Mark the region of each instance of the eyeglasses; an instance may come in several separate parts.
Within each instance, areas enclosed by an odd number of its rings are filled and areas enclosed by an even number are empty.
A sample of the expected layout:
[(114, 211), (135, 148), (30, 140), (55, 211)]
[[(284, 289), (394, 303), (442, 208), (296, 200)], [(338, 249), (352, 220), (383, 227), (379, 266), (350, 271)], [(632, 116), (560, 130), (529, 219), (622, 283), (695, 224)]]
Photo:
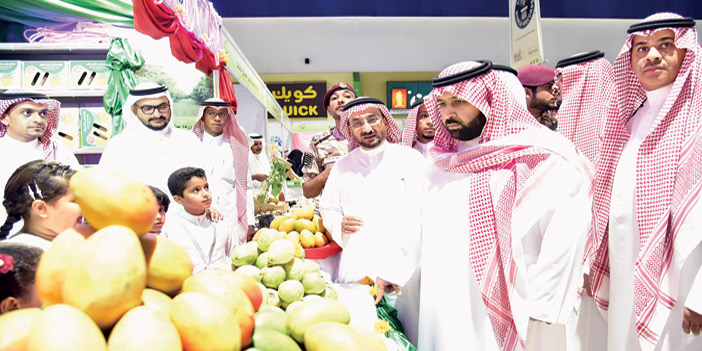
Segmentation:
[(366, 123), (370, 126), (373, 126), (377, 124), (382, 120), (382, 116), (373, 115), (364, 120), (358, 119), (349, 122), (349, 126), (353, 129), (359, 129), (363, 127)]
[(149, 115), (154, 113), (157, 108), (159, 112), (166, 112), (170, 110), (170, 104), (168, 103), (163, 103), (157, 106), (145, 105), (139, 106), (137, 105), (141, 110), (143, 113)]
[(210, 112), (206, 112), (205, 115), (210, 118), (219, 117), (222, 119), (224, 119), (228, 117), (228, 112), (219, 112), (219, 113), (208, 111)]

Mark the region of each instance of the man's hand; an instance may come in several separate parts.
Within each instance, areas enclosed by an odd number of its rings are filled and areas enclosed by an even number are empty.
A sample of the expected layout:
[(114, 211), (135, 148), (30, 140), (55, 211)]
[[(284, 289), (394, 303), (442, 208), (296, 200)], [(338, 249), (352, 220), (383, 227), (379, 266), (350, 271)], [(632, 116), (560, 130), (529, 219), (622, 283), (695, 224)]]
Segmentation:
[(324, 187), (326, 183), (334, 163), (330, 163), (325, 166), (325, 170), (310, 179), (306, 179), (302, 186), (303, 190), (303, 193), (306, 198), (313, 198), (321, 194)]
[(589, 276), (588, 274), (584, 274), (583, 276), (584, 280), (583, 284), (583, 288), (586, 292), (588, 296), (592, 297), (593, 296), (592, 292), (591, 287)]
[(260, 182), (264, 182), (268, 179), (268, 175), (264, 174), (252, 174), (251, 177), (252, 179)]
[(206, 210), (206, 218), (207, 218), (213, 222), (217, 223), (225, 218), (224, 217), (221, 212), (213, 208), (210, 208)]
[(684, 313), (682, 326), (683, 330), (686, 334), (690, 334), (691, 331), (694, 335), (698, 336), (702, 330), (702, 315), (695, 312), (695, 311), (685, 308)]
[(356, 233), (363, 224), (363, 220), (359, 217), (349, 216), (343, 216), (341, 223), (341, 228), (342, 234), (351, 234)]
[(389, 293), (395, 291), (398, 296), (402, 294), (402, 290), (400, 286), (391, 283), (384, 280), (379, 277), (376, 278), (377, 292), (377, 297), (375, 301), (376, 306), (381, 300), (384, 294), (385, 293)]

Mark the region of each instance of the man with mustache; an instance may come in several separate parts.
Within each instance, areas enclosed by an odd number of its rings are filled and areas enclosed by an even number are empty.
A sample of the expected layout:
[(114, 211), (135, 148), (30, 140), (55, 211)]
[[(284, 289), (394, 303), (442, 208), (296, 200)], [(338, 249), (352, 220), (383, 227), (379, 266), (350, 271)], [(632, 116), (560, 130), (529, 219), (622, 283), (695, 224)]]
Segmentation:
[[(418, 350), (453, 350), (467, 344), (477, 350), (507, 351), (540, 348), (539, 338), (526, 337), (533, 332), (555, 334), (547, 340), (551, 349), (565, 349), (558, 341), (566, 338), (563, 326), (570, 320), (577, 302), (578, 288), (582, 282), (582, 258), (591, 220), (591, 169), (568, 140), (541, 127), (521, 102), (517, 101), (505, 80), (497, 75), (489, 61), (467, 61), (448, 67), (433, 81), (434, 90), (423, 100), (437, 129), (431, 154), (434, 163), (426, 174), (425, 195), (422, 199), (421, 291)], [(406, 289), (402, 274), (380, 272), (378, 282), (378, 293)], [(397, 252), (391, 248), (383, 253), (387, 257), (395, 257)], [(417, 266), (416, 262), (405, 269), (408, 273)]]
[(538, 122), (548, 127), (554, 131), (557, 127), (557, 121), (555, 112), (559, 107), (558, 97), (554, 90), (554, 82), (555, 72), (552, 68), (541, 65), (528, 65), (519, 69), (518, 74), (518, 79), (523, 85), (526, 96), (526, 101), (529, 112), (536, 118)]
[[(78, 161), (72, 151), (54, 140), (53, 135), (59, 123), (60, 109), (60, 102), (50, 98), (44, 94), (32, 92), (22, 89), (9, 89), (0, 93), (0, 154), (2, 154), (3, 165), (0, 169), (0, 190), (4, 190), (5, 185), (14, 171), (20, 166), (32, 160), (41, 159), (60, 162), (69, 165), (74, 168), (80, 168)], [(0, 213), (0, 222), (4, 222), (8, 214), (3, 209)], [(14, 228), (22, 228), (21, 223)]]
[(339, 82), (331, 87), (324, 96), (323, 103), (324, 106), (335, 121), (335, 127), (315, 135), (312, 139), (304, 157), (302, 170), (304, 179), (303, 190), (305, 197), (310, 198), (316, 197), (321, 194), (333, 165), (342, 156), (348, 152), (348, 142), (345, 138), (339, 131), (340, 115), (345, 104), (357, 97), (356, 93), (352, 86), (343, 82)]
[[(400, 130), (383, 102), (374, 98), (360, 97), (346, 104), (341, 115), (339, 129), (349, 142), (349, 153), (338, 161), (331, 171), (320, 200), (320, 211), (324, 224), (336, 242), (343, 248), (339, 259), (337, 283), (360, 283), (365, 276), (375, 278), (381, 269), (389, 275), (396, 271), (400, 271), (419, 260), (419, 248), (421, 224), (419, 209), (421, 201), (423, 178), (427, 162), (418, 152), (399, 144)], [(410, 288), (397, 302), (398, 314), (410, 339), (416, 340), (416, 325), (418, 309), (417, 294), (409, 293)], [(383, 253), (389, 247), (398, 248), (399, 254), (392, 256), (392, 264), (387, 264)], [(416, 272), (410, 271), (407, 276), (397, 279), (408, 279)]]
[(126, 126), (122, 132), (109, 140), (102, 154), (99, 165), (106, 168), (110, 168), (122, 172), (138, 179), (146, 184), (154, 186), (160, 189), (167, 189), (167, 182), (169, 175), (179, 168), (190, 166), (206, 169), (211, 169), (208, 153), (194, 133), (174, 127), (172, 119), (173, 107), (173, 101), (166, 87), (160, 84), (148, 82), (139, 84), (130, 90), (122, 111)]
[(423, 103), (423, 99), (419, 99), (412, 104), (410, 113), (408, 114), (402, 136), (402, 143), (407, 146), (412, 147), (421, 153), (425, 158), (428, 154), (429, 148), (433, 146), (433, 142), (435, 131), (433, 124)]
[(669, 13), (658, 13), (628, 28), (626, 41), (614, 63), (614, 70), (619, 111), (605, 120), (600, 159), (598, 163), (595, 186), (592, 263), (589, 279), (595, 301), (608, 323), (607, 349), (613, 350), (702, 350), (702, 339), (698, 336), (702, 327), (702, 229), (702, 203), (698, 200), (702, 183), (702, 140), (700, 118), (702, 114), (702, 49), (699, 43), (694, 20)]
[(192, 130), (205, 146), (210, 149), (209, 153), (212, 157), (212, 168), (210, 172), (209, 185), (212, 190), (213, 206), (221, 212), (231, 237), (227, 253), (230, 254), (232, 248), (246, 242), (248, 235), (253, 235), (253, 214), (247, 212), (247, 201), (252, 201), (252, 197), (247, 196), (248, 170), (248, 141), (236, 118), (236, 100), (233, 105), (219, 98), (211, 98), (202, 102), (198, 114), (198, 119), (193, 126)]

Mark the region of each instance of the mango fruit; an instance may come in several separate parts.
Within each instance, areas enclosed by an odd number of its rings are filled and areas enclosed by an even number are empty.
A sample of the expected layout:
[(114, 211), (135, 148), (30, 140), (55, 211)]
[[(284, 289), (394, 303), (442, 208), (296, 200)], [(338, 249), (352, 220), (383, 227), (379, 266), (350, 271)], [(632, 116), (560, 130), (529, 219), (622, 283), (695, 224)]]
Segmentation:
[(32, 329), (27, 346), (27, 350), (40, 351), (95, 351), (106, 350), (106, 343), (103, 334), (94, 321), (83, 312), (72, 306), (61, 304), (57, 304), (45, 308), (37, 318)]
[(328, 350), (343, 351), (353, 351), (357, 350), (374, 351), (386, 351), (387, 349), (381, 337), (372, 331), (364, 331), (352, 326), (343, 323), (333, 322), (322, 322), (315, 325), (307, 330), (304, 336), (304, 343), (307, 351), (324, 351)]
[(285, 302), (290, 303), (296, 301), (302, 300), (304, 293), (304, 288), (301, 282), (297, 280), (287, 280), (282, 282), (278, 288), (278, 294), (280, 299)]
[(168, 317), (170, 313), (170, 308), (172, 303), (172, 299), (167, 295), (160, 291), (154, 289), (146, 288), (142, 293), (142, 297), (143, 305), (156, 311)]
[[(40, 308), (26, 308), (11, 311), (4, 314), (0, 315), (0, 351), (27, 350), (30, 334), (35, 323), (42, 312)], [(283, 327), (285, 327), (285, 319), (283, 319)]]
[(81, 310), (94, 320), (99, 327), (105, 329), (112, 327), (123, 314), (142, 303), (142, 293), (146, 285), (146, 263), (140, 242), (135, 234), (131, 229), (121, 226), (111, 226), (100, 230), (87, 239), (76, 251), (62, 288), (63, 302)]
[(269, 247), (268, 252), (268, 265), (276, 265), (285, 264), (289, 262), (294, 258), (295, 250), (295, 245), (291, 241), (283, 239), (275, 240)]
[(304, 219), (297, 219), (294, 224), (295, 226), (295, 230), (301, 233), (303, 230), (307, 230), (313, 233), (317, 231), (317, 227), (310, 219), (306, 219), (302, 218)]
[(247, 265), (251, 265), (255, 263), (258, 256), (258, 242), (249, 242), (245, 244), (235, 247), (232, 254), (232, 263), (237, 267)]
[(281, 302), (278, 295), (278, 291), (274, 289), (267, 288), (266, 295), (265, 293), (264, 300), (266, 305), (275, 306), (277, 307), (280, 306)]
[(277, 309), (279, 310), (265, 310), (257, 312), (255, 316), (255, 331), (261, 329), (268, 329), (276, 331), (287, 335), (287, 327), (286, 325), (287, 315), (283, 310)]
[(153, 226), (159, 208), (155, 196), (149, 187), (136, 179), (119, 172), (97, 167), (82, 170), (71, 177), (69, 185), (77, 203), (80, 207), (85, 218), (94, 228), (99, 229), (114, 225), (122, 225), (130, 228), (138, 235), (142, 235), (150, 231)]
[(301, 258), (294, 258), (294, 259), (284, 265), (283, 265), (286, 275), (286, 280), (296, 280), (300, 281), (303, 277), (305, 272), (305, 265)]
[(288, 313), (288, 318), (286, 324), (291, 336), (298, 342), (302, 342), (306, 331), (313, 325), (322, 322), (336, 322), (346, 324), (350, 323), (350, 314), (347, 308), (342, 304), (334, 300), (328, 299), (317, 299), (319, 300), (304, 301), (292, 311)]
[(278, 230), (282, 232), (286, 232), (287, 233), (292, 231), (296, 229), (295, 228), (296, 219), (291, 217), (291, 218), (286, 219), (280, 223)]
[(326, 290), (326, 282), (323, 276), (318, 272), (312, 272), (310, 273), (305, 273), (301, 282), (304, 288), (305, 294), (319, 294)]
[(256, 281), (257, 282), (261, 282), (262, 277), (261, 272), (261, 271), (258, 267), (251, 265), (245, 265), (240, 267), (239, 267), (234, 271), (237, 273), (248, 277)]
[(229, 309), (223, 308), (220, 300), (212, 295), (200, 292), (183, 292), (174, 298), (170, 316), (171, 320), (176, 328), (181, 339), (183, 350), (190, 351), (200, 350), (219, 351), (241, 350), (241, 332), (235, 316)]
[(259, 250), (262, 252), (267, 252), (271, 244), (275, 241), (282, 238), (282, 234), (276, 230), (272, 229), (268, 229), (262, 233), (257, 242), (258, 251)]
[(276, 216), (271, 222), (269, 226), (269, 228), (279, 230), (279, 227), (282, 222), (289, 218), (289, 216)]
[(42, 302), (43, 306), (48, 306), (61, 303), (63, 302), (62, 289), (66, 274), (69, 271), (73, 256), (78, 249), (85, 241), (85, 237), (72, 228), (68, 228), (53, 239), (51, 248), (44, 252), (41, 257), (37, 269), (35, 279), (35, 284), (39, 298)]
[(140, 237), (140, 239), (147, 263), (147, 287), (155, 289), (172, 296), (179, 292), (185, 279), (192, 275), (193, 271), (193, 262), (185, 249), (168, 238), (162, 235), (158, 235), (151, 233), (147, 233)]
[(290, 337), (280, 332), (268, 329), (258, 329), (254, 332), (253, 339), (253, 343), (254, 347), (262, 351), (302, 351), (299, 345)]
[(140, 306), (129, 310), (119, 321), (112, 330), (109, 336), (108, 343), (108, 351), (115, 351), (151, 350), (178, 351), (182, 350), (180, 337), (176, 328), (170, 320), (170, 314), (166, 315), (145, 306)]
[(268, 258), (268, 253), (266, 252), (264, 252), (260, 254), (256, 260), (255, 265), (257, 268), (261, 269), (267, 266), (268, 265), (268, 261), (267, 256)]
[(280, 284), (286, 279), (286, 276), (284, 268), (280, 266), (271, 266), (267, 267), (264, 267), (261, 271), (262, 278), (261, 282), (268, 288), (277, 289)]
[(305, 229), (300, 232), (300, 242), (303, 248), (314, 248), (315, 246), (315, 242), (314, 233), (309, 230)]

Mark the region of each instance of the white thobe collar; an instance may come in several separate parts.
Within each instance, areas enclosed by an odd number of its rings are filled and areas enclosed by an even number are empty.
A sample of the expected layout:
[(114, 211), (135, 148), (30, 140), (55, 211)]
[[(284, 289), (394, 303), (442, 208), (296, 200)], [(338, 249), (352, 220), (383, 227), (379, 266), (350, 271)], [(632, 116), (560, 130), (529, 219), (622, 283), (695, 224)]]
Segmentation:
[(457, 146), (457, 152), (462, 152), (478, 145), (480, 136), (472, 139), (463, 141), (464, 140), (459, 140)]
[(205, 227), (209, 226), (210, 222), (210, 221), (211, 220), (207, 219), (206, 212), (201, 215), (193, 215), (189, 213), (183, 209), (182, 214), (183, 219), (192, 224), (199, 227)]
[(203, 143), (207, 144), (220, 145), (224, 142), (223, 133), (217, 136), (213, 136), (208, 133), (205, 131), (203, 131), (202, 138)]
[(423, 155), (426, 154), (428, 149), (432, 146), (433, 146), (433, 140), (430, 141), (426, 143), (423, 143), (417, 140), (414, 144), (413, 147), (422, 153)]
[(40, 143), (39, 138), (36, 138), (35, 140), (27, 142), (21, 141), (13, 138), (7, 134), (1, 138), (4, 140), (8, 143), (10, 143), (17, 147), (35, 149), (42, 150), (44, 146)]
[(377, 147), (375, 148), (370, 150), (366, 150), (359, 146), (360, 151), (365, 155), (369, 156), (375, 156), (380, 154), (384, 152), (387, 147), (387, 143), (384, 139), (381, 144)]
[(643, 104), (634, 114), (629, 120), (626, 125), (631, 135), (630, 139), (639, 139), (643, 140), (648, 134), (672, 89), (673, 83), (655, 90), (645, 91), (647, 98)]
[(647, 98), (647, 102), (653, 107), (662, 106), (670, 93), (673, 86), (673, 82), (668, 85), (654, 90), (649, 91), (645, 91)]

